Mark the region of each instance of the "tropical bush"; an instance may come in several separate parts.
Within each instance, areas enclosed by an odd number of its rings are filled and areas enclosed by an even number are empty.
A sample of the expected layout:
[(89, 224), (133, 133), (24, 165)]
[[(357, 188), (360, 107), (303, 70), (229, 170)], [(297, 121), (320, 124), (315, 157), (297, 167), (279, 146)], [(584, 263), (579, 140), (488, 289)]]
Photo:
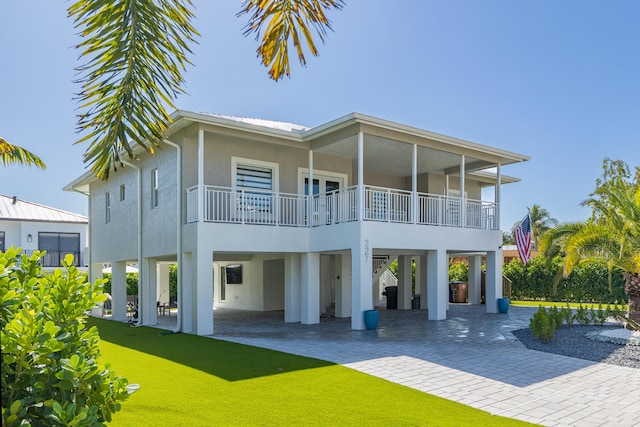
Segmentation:
[(64, 271), (59, 269), (48, 275), (41, 274), (39, 259), (45, 252), (36, 252), (30, 257), (20, 255), (20, 250), (11, 249), (0, 253), (0, 302), (2, 357), (2, 426), (51, 425), (92, 426), (111, 421), (112, 414), (120, 409), (120, 404), (128, 395), (127, 380), (97, 361), (100, 355), (98, 329), (85, 327), (86, 313), (97, 304), (105, 300), (100, 280), (91, 285), (73, 265), (73, 257), (68, 254), (64, 261)]
[[(172, 297), (177, 297), (177, 264), (171, 264), (169, 267), (169, 295)], [(126, 277), (127, 289), (127, 295), (138, 295), (138, 273), (127, 273)], [(103, 288), (105, 292), (111, 294), (111, 287), (112, 273), (103, 273), (103, 279), (105, 280)]]
[(467, 264), (460, 262), (449, 265), (449, 281), (455, 281), (468, 282), (468, 274), (469, 268)]
[(563, 257), (551, 257), (539, 256), (532, 259), (525, 265), (519, 260), (513, 260), (503, 267), (503, 272), (512, 282), (512, 298), (519, 300), (534, 300), (580, 302), (594, 302), (606, 304), (622, 304), (626, 302), (626, 297), (624, 289), (625, 283), (622, 271), (614, 269), (611, 274), (611, 290), (608, 281), (609, 274), (607, 266), (604, 262), (594, 261), (584, 263), (577, 267), (565, 278), (561, 278), (557, 286), (557, 290), (554, 296), (553, 284), (558, 274), (562, 274)]

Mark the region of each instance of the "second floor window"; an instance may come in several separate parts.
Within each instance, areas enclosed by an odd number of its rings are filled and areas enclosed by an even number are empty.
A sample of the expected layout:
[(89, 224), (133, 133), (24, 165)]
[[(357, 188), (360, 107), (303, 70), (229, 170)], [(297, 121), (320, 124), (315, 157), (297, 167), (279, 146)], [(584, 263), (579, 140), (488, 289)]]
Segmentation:
[(120, 187), (120, 201), (124, 201), (125, 199), (125, 184), (121, 184)]
[(108, 223), (110, 222), (110, 194), (111, 193), (107, 192), (105, 194), (105, 222)]
[(38, 250), (47, 250), (47, 254), (42, 260), (43, 267), (59, 267), (66, 254), (72, 254), (74, 257), (74, 266), (80, 266), (80, 233), (62, 233), (40, 232), (38, 235)]
[(156, 168), (151, 171), (151, 207), (152, 209), (158, 207), (158, 169)]

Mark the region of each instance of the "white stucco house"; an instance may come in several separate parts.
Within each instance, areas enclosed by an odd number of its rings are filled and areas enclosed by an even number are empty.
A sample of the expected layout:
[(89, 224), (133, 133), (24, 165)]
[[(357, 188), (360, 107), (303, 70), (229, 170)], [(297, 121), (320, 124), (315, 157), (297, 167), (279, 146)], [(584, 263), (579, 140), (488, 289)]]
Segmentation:
[(50, 269), (61, 267), (61, 260), (68, 254), (73, 254), (75, 266), (85, 270), (85, 251), (88, 245), (88, 218), (85, 216), (42, 205), (18, 199), (16, 196), (11, 197), (0, 194), (0, 250), (4, 251), (12, 246), (23, 248), (23, 252), (29, 255), (36, 250), (46, 250), (47, 254), (41, 259), (43, 269)]
[[(319, 323), (323, 313), (350, 318), (352, 329), (364, 329), (363, 313), (379, 301), (378, 277), (395, 258), (399, 261), (398, 309), (411, 309), (411, 260), (417, 264), (416, 292), (421, 295), (420, 305), (432, 320), (446, 319), (448, 304), (448, 257), (466, 255), (470, 260), (469, 303), (480, 303), (480, 272), (482, 256), (486, 256), (486, 310), (497, 312), (496, 299), (501, 296), (501, 273), (500, 186), (519, 180), (501, 173), (505, 166), (529, 160), (527, 156), (356, 113), (311, 128), (287, 123), (177, 110), (166, 141), (153, 156), (139, 149), (137, 161), (129, 161), (105, 183), (86, 173), (64, 188), (89, 195), (91, 277), (98, 277), (104, 263), (112, 266), (113, 318), (126, 319), (125, 270), (127, 264), (140, 264), (140, 322), (151, 326), (157, 323), (156, 303), (165, 297), (158, 295), (167, 279), (169, 263), (178, 263), (178, 330), (206, 336), (215, 333), (215, 306), (247, 310), (284, 310), (284, 322)], [(482, 188), (493, 187), (491, 200), (482, 200)]]

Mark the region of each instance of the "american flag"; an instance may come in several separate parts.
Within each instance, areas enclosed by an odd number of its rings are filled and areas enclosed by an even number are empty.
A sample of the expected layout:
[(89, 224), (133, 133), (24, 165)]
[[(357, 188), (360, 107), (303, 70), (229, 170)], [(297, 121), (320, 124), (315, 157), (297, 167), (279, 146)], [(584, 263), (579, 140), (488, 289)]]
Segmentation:
[(523, 263), (526, 264), (530, 260), (531, 256), (531, 238), (530, 217), (528, 212), (527, 214), (519, 224), (514, 231), (514, 235), (518, 252)]

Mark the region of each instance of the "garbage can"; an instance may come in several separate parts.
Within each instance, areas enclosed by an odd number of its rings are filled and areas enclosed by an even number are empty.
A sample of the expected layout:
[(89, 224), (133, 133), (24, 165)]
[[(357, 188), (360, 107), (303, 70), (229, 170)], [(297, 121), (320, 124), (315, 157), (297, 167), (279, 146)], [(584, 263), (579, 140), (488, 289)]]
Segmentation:
[(412, 309), (420, 309), (420, 296), (419, 294), (415, 294), (413, 295), (412, 304)]
[(467, 300), (467, 288), (468, 284), (465, 282), (450, 282), (450, 302), (455, 303), (465, 303)]
[(389, 309), (397, 309), (398, 306), (397, 301), (398, 286), (391, 286), (389, 287), (385, 287), (385, 291), (382, 294), (386, 296), (386, 302), (387, 300), (386, 308)]

